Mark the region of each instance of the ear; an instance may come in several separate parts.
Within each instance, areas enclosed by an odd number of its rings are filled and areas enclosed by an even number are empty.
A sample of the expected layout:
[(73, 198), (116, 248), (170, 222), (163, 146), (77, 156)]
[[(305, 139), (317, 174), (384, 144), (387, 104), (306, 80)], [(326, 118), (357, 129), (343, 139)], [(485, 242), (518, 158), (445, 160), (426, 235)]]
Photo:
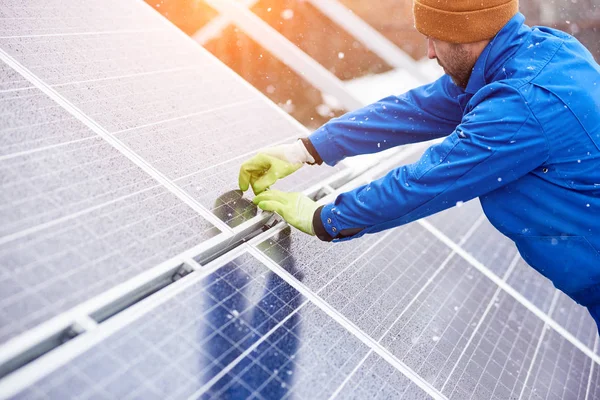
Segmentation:
[(428, 49), (427, 51), (427, 55), (429, 59), (433, 59), (437, 58), (437, 54), (435, 46), (434, 39), (430, 37), (427, 37), (427, 45)]

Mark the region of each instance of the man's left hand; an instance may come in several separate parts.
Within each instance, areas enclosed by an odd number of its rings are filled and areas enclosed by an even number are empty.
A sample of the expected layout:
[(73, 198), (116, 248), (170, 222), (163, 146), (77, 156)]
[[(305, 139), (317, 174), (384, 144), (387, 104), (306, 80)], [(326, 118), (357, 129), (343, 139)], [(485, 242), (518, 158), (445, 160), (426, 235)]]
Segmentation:
[(262, 210), (275, 212), (285, 219), (291, 225), (307, 234), (314, 235), (313, 218), (315, 212), (319, 206), (317, 203), (301, 193), (288, 193), (275, 190), (271, 190), (262, 193), (255, 197), (253, 201)]

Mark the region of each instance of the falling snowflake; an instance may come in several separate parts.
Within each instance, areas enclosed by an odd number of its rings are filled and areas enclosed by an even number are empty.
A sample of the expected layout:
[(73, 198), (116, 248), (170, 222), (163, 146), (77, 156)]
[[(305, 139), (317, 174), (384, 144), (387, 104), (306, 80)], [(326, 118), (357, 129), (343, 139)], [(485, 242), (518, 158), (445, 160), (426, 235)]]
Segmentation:
[(294, 16), (294, 11), (290, 9), (286, 9), (282, 11), (281, 16), (284, 20), (289, 20), (293, 18)]

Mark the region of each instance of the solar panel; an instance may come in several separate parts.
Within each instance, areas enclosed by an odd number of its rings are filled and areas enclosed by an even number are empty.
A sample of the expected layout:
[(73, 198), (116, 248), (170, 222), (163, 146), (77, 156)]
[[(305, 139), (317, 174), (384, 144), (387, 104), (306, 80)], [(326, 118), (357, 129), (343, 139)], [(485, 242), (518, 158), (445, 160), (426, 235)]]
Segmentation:
[(454, 366), (451, 374), (444, 383), (443, 392), (450, 398), (496, 399), (519, 398), (528, 375), (528, 369), (531, 365), (535, 354), (538, 340), (544, 326), (542, 321), (532, 316), (526, 308), (504, 293), (496, 293), (486, 312), (476, 333), (472, 335), (470, 343), (464, 350), (459, 362)]
[[(2, 101), (6, 114), (1, 143), (2, 195), (0, 256), (3, 264), (12, 267), (2, 278), (3, 291), (1, 341), (5, 340), (219, 233), (225, 227), (208, 213), (212, 211), (223, 220), (235, 226), (257, 215), (255, 207), (233, 214), (218, 209), (225, 199), (236, 202), (223, 194), (235, 188), (240, 160), (266, 145), (302, 136), (305, 130), (277, 109), (190, 40), (186, 40), (145, 4), (72, 1), (69, 7), (57, 2), (11, 2), (2, 4), (6, 21), (0, 43), (2, 58), (18, 71), (1, 62)], [(302, 171), (284, 187), (300, 190), (330, 174), (335, 169), (321, 169), (319, 174)]]
[(450, 252), (430, 234), (420, 227), (405, 227), (391, 234), (383, 233), (355, 242), (342, 243), (334, 246), (323, 244), (317, 239), (291, 234), (290, 230), (281, 232), (278, 238), (268, 239), (257, 247), (289, 272), (290, 266), (294, 266), (294, 276), (301, 282), (339, 310), (346, 317), (374, 338), (378, 338), (393, 322), (397, 315), (415, 296)]
[(453, 257), (444, 269), (410, 306), (401, 313), (395, 323), (381, 340), (382, 344), (390, 349), (392, 353), (406, 363), (438, 389), (443, 389), (441, 384), (451, 372), (455, 364), (459, 361), (462, 350), (467, 344), (494, 293), (496, 288), (464, 263), (461, 259)]
[[(88, 2), (80, 0), (71, 0), (68, 7), (61, 0), (34, 1), (4, 0), (2, 4), (2, 13), (3, 23), (0, 29), (0, 36), (4, 37), (13, 36), (71, 34), (77, 34), (101, 31), (128, 30), (149, 30), (148, 24), (156, 22), (155, 16), (151, 9), (141, 7), (135, 2), (124, 2), (117, 0), (107, 0), (100, 2)], [(118, 13), (112, 11), (118, 9)]]
[(600, 371), (597, 364), (592, 364), (592, 370), (589, 379), (588, 383), (587, 398), (592, 399), (598, 398), (600, 395)]
[(552, 317), (563, 326), (585, 345), (592, 349), (594, 348), (594, 343), (598, 336), (595, 322), (587, 310), (579, 306), (573, 301), (561, 292), (558, 292), (558, 298), (556, 308)]
[(5, 118), (8, 124), (2, 124), (2, 155), (0, 161), (3, 200), (0, 215), (2, 222), (0, 245), (0, 262), (2, 266), (0, 314), (0, 342), (5, 342), (16, 335), (81, 302), (114, 286), (204, 240), (219, 233), (217, 229), (106, 142), (37, 89), (20, 80), (2, 63), (0, 77), (3, 83), (10, 83), (12, 88), (0, 93), (3, 108), (11, 111), (10, 118)]
[(530, 301), (542, 311), (548, 313), (551, 305), (553, 296), (556, 290), (550, 281), (543, 277), (539, 273), (529, 266), (520, 258), (513, 272), (507, 280), (510, 286), (514, 288), (520, 293), (524, 295), (526, 299)]
[(408, 390), (418, 392), (413, 383), (376, 355), (369, 355), (369, 348), (251, 255), (240, 252), (233, 260), (212, 268), (217, 270), (190, 284), (182, 283), (173, 296), (165, 299), (156, 307), (146, 310), (142, 316), (72, 361), (64, 368), (48, 376), (24, 393), (25, 398), (60, 398), (78, 396), (85, 398), (184, 398), (198, 394), (205, 398), (242, 398), (254, 396), (265, 398), (282, 398), (287, 395), (302, 398), (326, 397), (338, 390), (360, 383), (362, 392), (371, 393), (401, 394)]
[[(304, 136), (307, 131), (141, 1), (9, 0), (0, 9), (0, 221), (0, 398), (259, 398), (482, 398), (595, 398), (599, 385), (598, 333), (589, 314), (521, 260), (512, 244), (488, 223), (476, 200), (422, 221), (348, 242), (331, 245), (281, 225), (267, 226), (250, 200), (235, 189), (239, 164), (262, 147)], [(282, 190), (311, 190), (313, 195), (334, 175), (339, 188), (349, 177), (341, 167), (305, 167), (276, 185)]]
[(592, 393), (598, 390), (597, 381), (594, 386), (590, 386), (591, 391), (586, 394), (590, 377), (590, 370), (592, 361), (556, 332), (548, 329), (539, 343), (539, 350), (534, 364), (529, 373), (527, 384), (522, 394), (523, 399), (540, 399), (545, 398), (564, 399), (586, 398), (593, 399)]
[(479, 261), (487, 266), (494, 274), (501, 276), (505, 273), (517, 252), (513, 242), (498, 232), (486, 219), (478, 199), (461, 204), (448, 211), (439, 213), (428, 218), (432, 225), (462, 247), (466, 251), (472, 255)]
[[(301, 277), (318, 274), (312, 267), (327, 265), (327, 271), (335, 276), (331, 281), (325, 279), (305, 283), (338, 311), (375, 339), (401, 361), (449, 398), (517, 398), (524, 389), (529, 367), (533, 368), (536, 349), (545, 324), (519, 302), (502, 290), (462, 258), (450, 253), (449, 249), (437, 248), (434, 238), (428, 245), (427, 231), (415, 225), (396, 229), (377, 244), (370, 246), (366, 253), (361, 249), (361, 257), (340, 273), (334, 260), (345, 267), (344, 248), (330, 247), (331, 254), (324, 254), (313, 247), (282, 232), (278, 241), (271, 238), (257, 247), (286, 270), (294, 264), (297, 256), (307, 268), (291, 273)], [(519, 259), (505, 269), (504, 281), (521, 283), (524, 271), (536, 280), (534, 284), (517, 286), (548, 313), (556, 289), (539, 289), (550, 283)], [(570, 368), (575, 374), (589, 376), (589, 371), (575, 364)], [(566, 304), (586, 314), (586, 309), (577, 306), (565, 296)], [(586, 333), (593, 330), (593, 325), (582, 324)], [(586, 359), (570, 342), (569, 345)], [(289, 247), (290, 251), (283, 251), (283, 247)]]
[[(106, 132), (125, 145), (152, 167), (208, 209), (213, 209), (215, 199), (227, 189), (235, 189), (239, 164), (262, 147), (297, 138), (305, 134), (304, 128), (284, 117), (281, 110), (266, 103), (263, 97), (204, 52), (191, 40), (185, 40), (156, 16), (140, 31), (130, 31), (125, 20), (121, 29), (108, 30), (109, 26), (93, 33), (49, 36), (19, 36), (0, 38), (0, 46), (41, 80)], [(294, 178), (305, 185), (331, 173), (331, 168), (323, 168), (317, 174), (303, 171)], [(95, 6), (83, 7), (78, 10), (85, 17), (92, 18)], [(283, 188), (299, 188), (287, 182)]]

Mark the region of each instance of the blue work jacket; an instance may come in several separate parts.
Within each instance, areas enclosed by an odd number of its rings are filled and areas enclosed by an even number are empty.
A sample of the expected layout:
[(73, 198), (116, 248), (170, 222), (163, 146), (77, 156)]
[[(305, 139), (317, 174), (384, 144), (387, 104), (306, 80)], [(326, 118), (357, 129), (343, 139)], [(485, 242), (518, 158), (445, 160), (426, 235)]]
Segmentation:
[[(517, 13), (493, 39), (478, 58), (466, 90), (459, 88), (445, 75), (435, 82), (398, 96), (392, 96), (331, 121), (313, 133), (309, 139), (321, 159), (331, 166), (346, 157), (380, 151), (399, 145), (444, 137), (443, 142), (431, 146), (416, 163), (395, 169), (381, 179), (339, 196), (320, 210), (322, 228), (335, 240), (346, 240), (411, 222), (477, 197), (487, 217), (496, 228), (515, 242), (522, 257), (533, 267), (580, 304), (588, 307), (598, 323), (600, 310), (600, 67), (586, 48), (570, 35), (545, 27), (530, 27), (524, 24), (524, 16)], [(345, 231), (351, 235), (340, 238)]]

